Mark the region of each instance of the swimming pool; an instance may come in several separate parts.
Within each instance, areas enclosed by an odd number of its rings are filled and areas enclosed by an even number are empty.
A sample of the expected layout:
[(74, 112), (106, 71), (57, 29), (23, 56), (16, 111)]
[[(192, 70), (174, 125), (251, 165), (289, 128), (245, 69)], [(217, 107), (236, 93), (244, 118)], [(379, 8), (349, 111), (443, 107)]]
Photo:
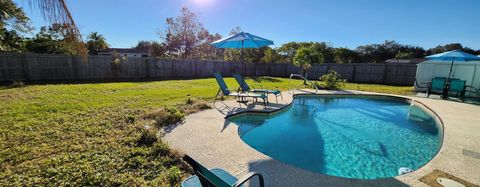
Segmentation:
[(296, 95), (290, 105), (274, 113), (245, 113), (232, 116), (226, 119), (238, 125), (240, 138), (253, 148), (279, 161), (304, 169), (319, 173), (340, 177), (360, 179), (373, 179), (397, 176), (400, 167), (406, 167), (416, 170), (430, 161), (437, 153), (441, 146), (443, 134), (442, 127), (438, 119), (427, 109), (404, 98), (385, 96), (333, 95), (322, 95), (318, 96)]

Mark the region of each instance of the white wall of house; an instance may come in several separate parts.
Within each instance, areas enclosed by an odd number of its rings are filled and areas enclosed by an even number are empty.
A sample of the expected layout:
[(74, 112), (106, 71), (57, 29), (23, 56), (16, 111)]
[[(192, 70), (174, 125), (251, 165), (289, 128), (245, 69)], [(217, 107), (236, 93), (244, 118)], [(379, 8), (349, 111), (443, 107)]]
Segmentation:
[[(147, 53), (131, 53), (119, 52), (115, 52), (121, 56), (130, 57), (149, 57), (149, 54)], [(99, 55), (111, 55), (114, 53), (112, 52), (102, 52), (104, 53), (99, 53)]]
[(148, 53), (117, 53), (120, 54), (121, 56), (132, 57), (147, 57), (149, 56)]

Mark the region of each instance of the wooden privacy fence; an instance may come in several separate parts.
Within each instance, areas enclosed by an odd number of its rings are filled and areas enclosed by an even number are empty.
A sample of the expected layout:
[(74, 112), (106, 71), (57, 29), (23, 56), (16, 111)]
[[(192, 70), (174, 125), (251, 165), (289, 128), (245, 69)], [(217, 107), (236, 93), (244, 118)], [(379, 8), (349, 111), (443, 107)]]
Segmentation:
[[(167, 60), (154, 58), (136, 57), (128, 57), (118, 63), (113, 63), (113, 57), (109, 56), (89, 56), (86, 62), (82, 58), (62, 55), (30, 54), (0, 53), (0, 82), (6, 82), (14, 80), (31, 81), (61, 81), (70, 80), (77, 81), (100, 80), (117, 80), (168, 79), (212, 77), (214, 72), (219, 72), (226, 76), (230, 76), (234, 73), (240, 73), (246, 76), (264, 76), (287, 77), (293, 73), (299, 73), (299, 68), (291, 64), (277, 63), (249, 63), (193, 60)], [(316, 64), (311, 67), (308, 74), (308, 79), (317, 79), (322, 75), (327, 73), (329, 69), (337, 71), (342, 77), (350, 82), (387, 84), (398, 85), (413, 85), (416, 72), (416, 64), (379, 64), (359, 63), (343, 64), (327, 63), (325, 64)]]

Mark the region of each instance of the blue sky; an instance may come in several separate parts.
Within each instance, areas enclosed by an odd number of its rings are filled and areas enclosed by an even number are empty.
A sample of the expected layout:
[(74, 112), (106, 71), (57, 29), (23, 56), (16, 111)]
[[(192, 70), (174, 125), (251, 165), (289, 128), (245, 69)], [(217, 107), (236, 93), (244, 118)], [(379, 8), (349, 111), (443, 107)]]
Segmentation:
[[(353, 48), (364, 44), (381, 43), (385, 40), (394, 40), (403, 44), (409, 44), (428, 48), (447, 43), (459, 42), (466, 46), (480, 50), (480, 0), (328, 0), (181, 0), (69, 0), (69, 5), (75, 20), (84, 34), (96, 31), (104, 35), (111, 47), (132, 47), (140, 40), (159, 40), (158, 32), (165, 29), (165, 18), (178, 16), (180, 7), (186, 6), (199, 15), (199, 19), (209, 31), (226, 36), (232, 28), (239, 26), (245, 31), (273, 40), (277, 46), (290, 41), (321, 41), (330, 42), (336, 47), (346, 47)], [(42, 18), (37, 11), (25, 8), (36, 28), (47, 24)], [(28, 5), (27, 0), (16, 0), (20, 6)]]

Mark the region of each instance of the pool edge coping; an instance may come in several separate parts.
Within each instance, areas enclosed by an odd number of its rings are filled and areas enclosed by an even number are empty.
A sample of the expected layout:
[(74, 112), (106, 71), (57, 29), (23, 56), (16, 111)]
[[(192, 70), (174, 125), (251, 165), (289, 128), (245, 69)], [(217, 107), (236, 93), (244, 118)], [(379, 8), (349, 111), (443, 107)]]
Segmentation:
[[(281, 112), (289, 107), (291, 107), (295, 98), (295, 97), (308, 96), (375, 96), (380, 96), (393, 98), (402, 100), (411, 104), (416, 104), (422, 108), (432, 116), (433, 116), (439, 128), (441, 128), (440, 146), (432, 158), (427, 162), (412, 172), (401, 175), (396, 175), (396, 176), (380, 178), (370, 179), (346, 178), (347, 177), (336, 176), (320, 173), (315, 172), (314, 173), (327, 176), (332, 177), (351, 180), (366, 180), (370, 181), (377, 180), (382, 180), (391, 178), (395, 178), (404, 176), (408, 176), (418, 171), (423, 169), (430, 163), (439, 156), (439, 154), (444, 148), (445, 128), (444, 123), (441, 117), (432, 108), (427, 106), (426, 104), (411, 97), (392, 94), (388, 94), (372, 92), (370, 93), (323, 93), (315, 94), (309, 93), (293, 94), (291, 102), (277, 109), (269, 110), (268, 111), (255, 109), (246, 110), (231, 114), (225, 116), (224, 119), (227, 120), (244, 115), (248, 114), (267, 115), (272, 115)], [(283, 162), (273, 158), (253, 148), (257, 152), (270, 158), (278, 161), (283, 163)], [(287, 163), (284, 163), (299, 169), (311, 172), (313, 172)], [(240, 140), (242, 138), (239, 136)]]

